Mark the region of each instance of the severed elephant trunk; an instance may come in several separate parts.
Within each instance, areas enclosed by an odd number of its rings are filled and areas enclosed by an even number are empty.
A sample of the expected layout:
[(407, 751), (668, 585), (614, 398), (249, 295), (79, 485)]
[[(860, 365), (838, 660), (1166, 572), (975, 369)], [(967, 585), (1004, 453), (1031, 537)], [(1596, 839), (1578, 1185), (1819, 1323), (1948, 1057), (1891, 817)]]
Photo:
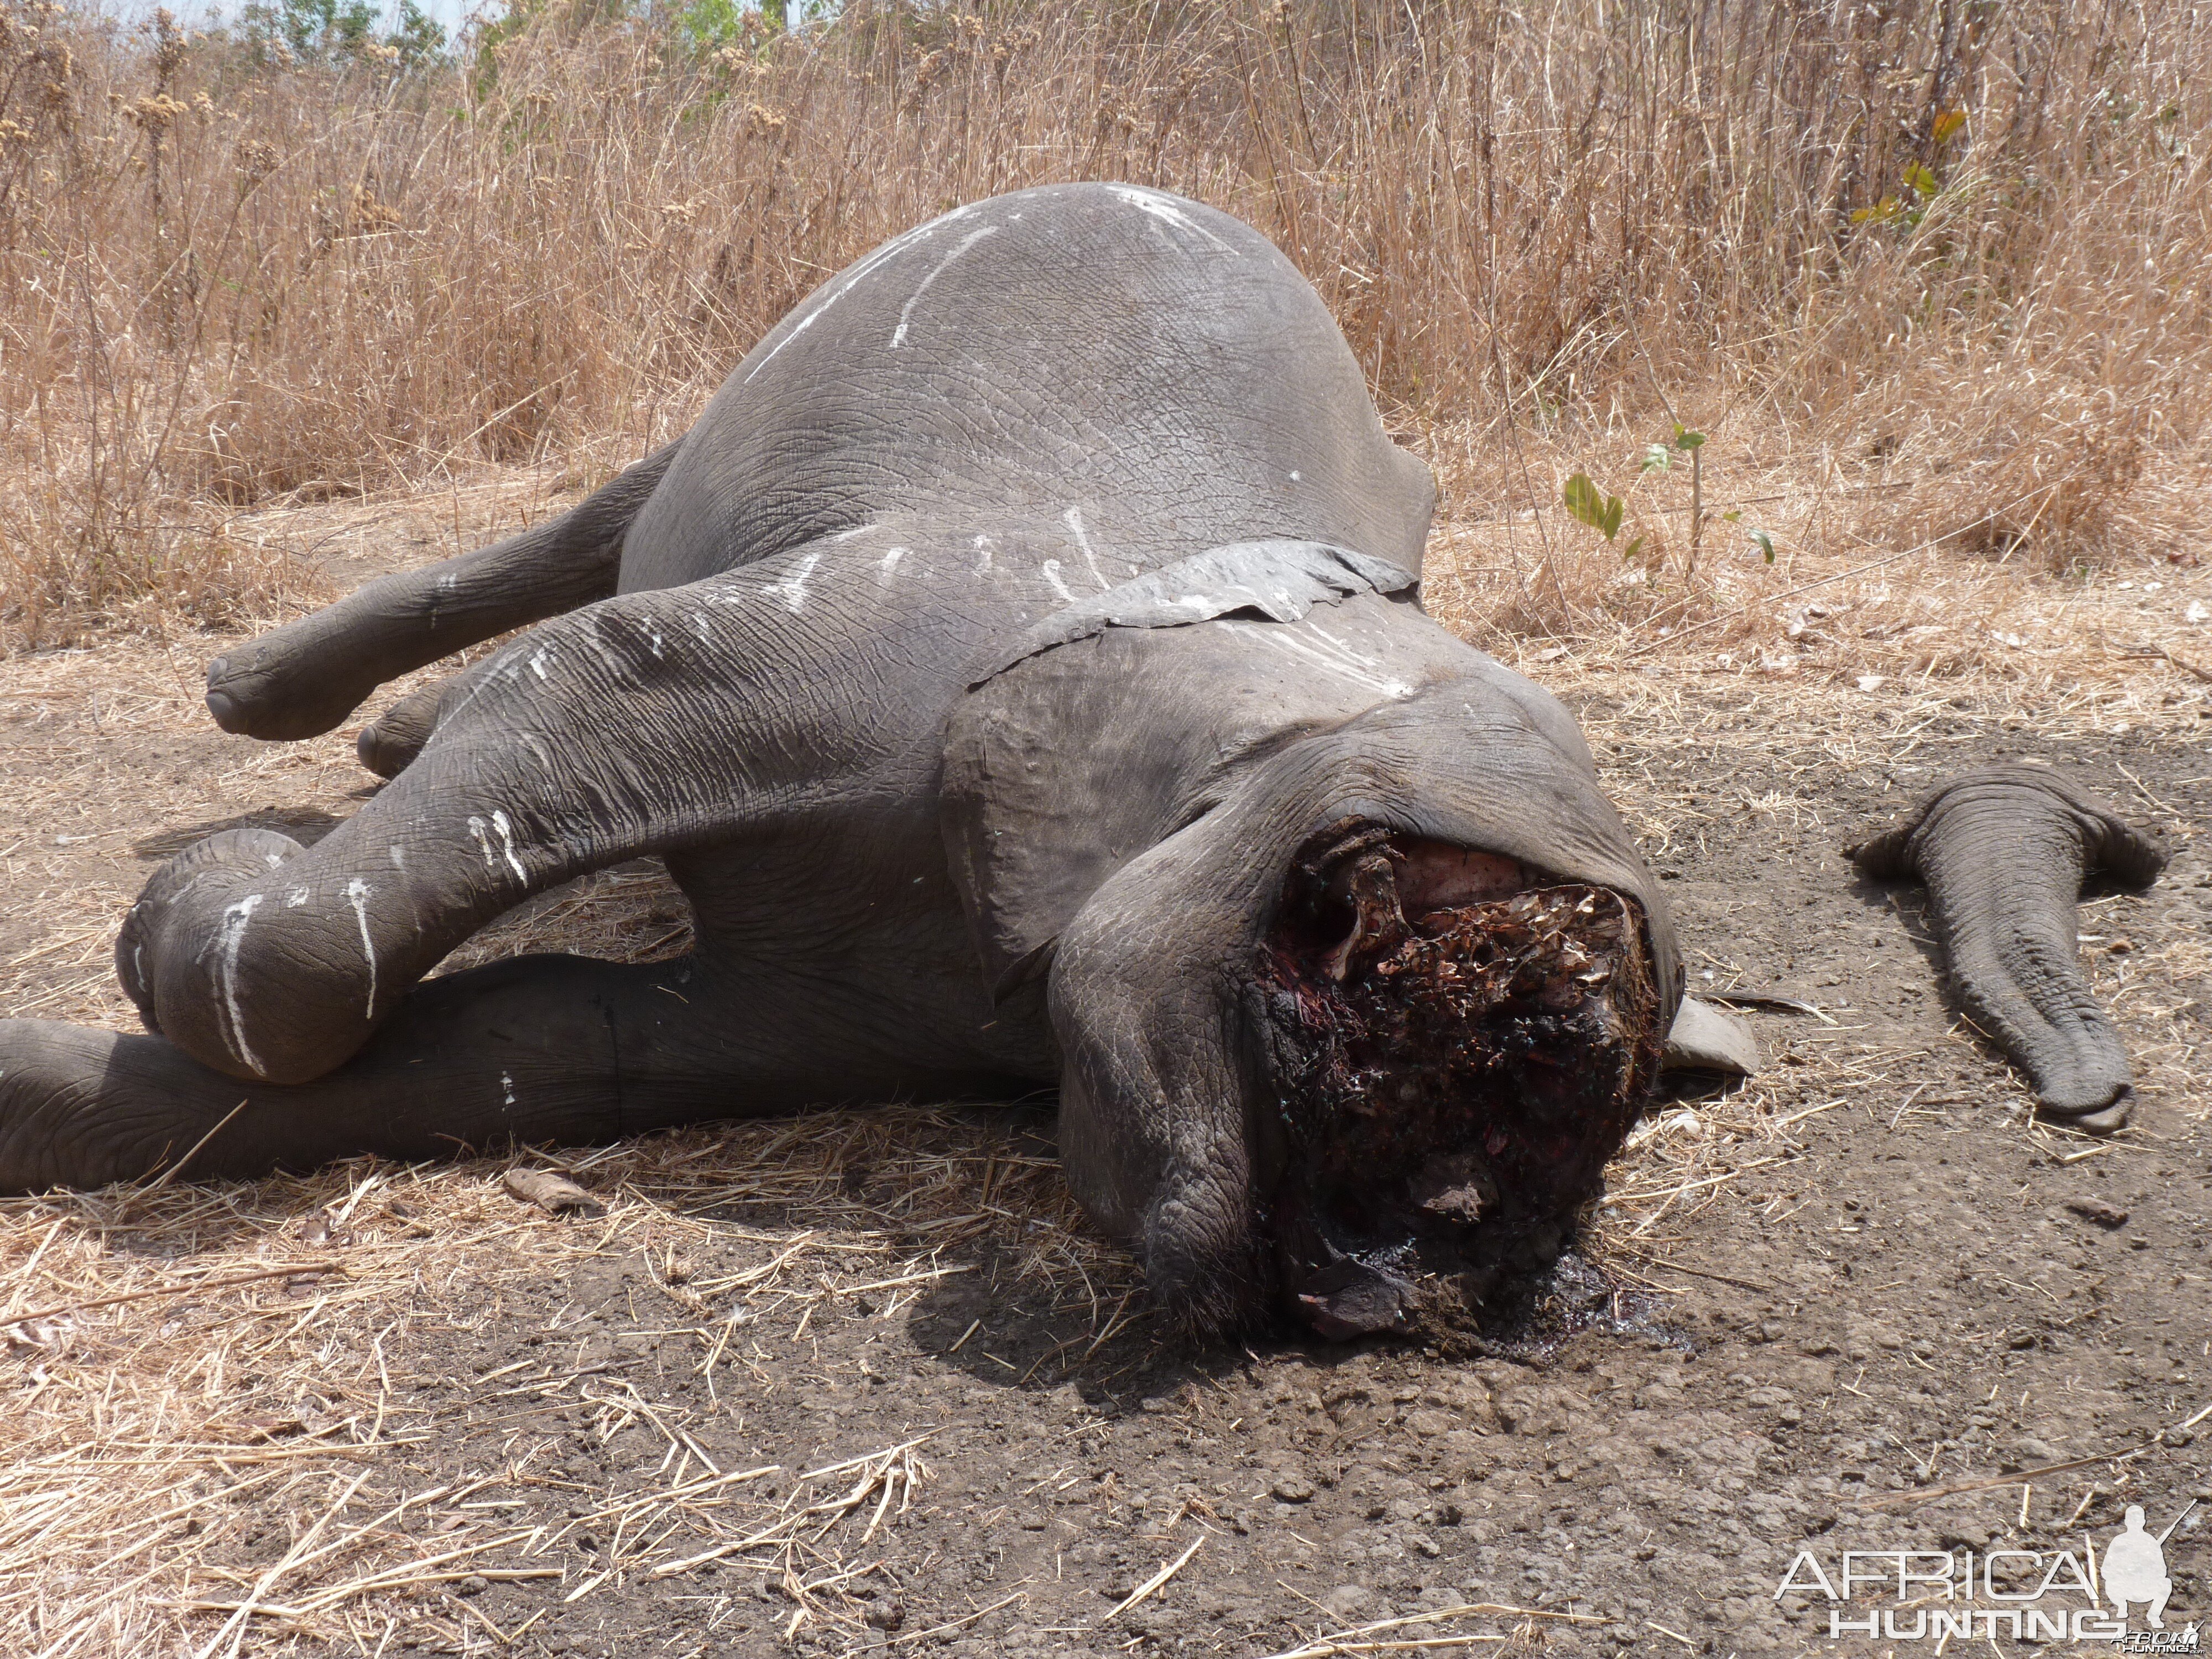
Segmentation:
[(1847, 852), (1863, 871), (1878, 879), (1919, 879), (1929, 890), (1935, 928), (1946, 954), (1948, 979), (1965, 1012), (2027, 1073), (2045, 1112), (2100, 1131), (2120, 1127), (2133, 1103), (2130, 1061), (2119, 1036), (2096, 1001), (2079, 963), (2076, 903), (2083, 880), (2101, 873), (2131, 887), (2148, 885), (2166, 863), (2164, 848), (2047, 769), (2016, 764), (1978, 769), (1942, 783), (1894, 827)]

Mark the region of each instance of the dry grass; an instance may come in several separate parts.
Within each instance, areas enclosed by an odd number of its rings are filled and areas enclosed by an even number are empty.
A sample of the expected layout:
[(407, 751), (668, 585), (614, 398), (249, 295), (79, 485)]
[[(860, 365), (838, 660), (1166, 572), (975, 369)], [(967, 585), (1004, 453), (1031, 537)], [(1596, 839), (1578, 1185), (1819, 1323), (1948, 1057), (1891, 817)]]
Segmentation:
[(1126, 176), (1187, 191), (1247, 216), (1281, 242), (1331, 303), (1395, 421), (1433, 447), (1462, 501), (1495, 511), (1553, 504), (1570, 470), (1628, 497), (1645, 592), (1620, 592), (1618, 561), (1577, 526), (1516, 548), (1515, 623), (1571, 633), (1707, 614), (1729, 586), (1771, 593), (1785, 572), (1742, 569), (1743, 525), (1690, 522), (1676, 487), (1630, 490), (1643, 448), (1680, 422), (1713, 434), (1707, 505), (1770, 529), (1798, 564), (1926, 541), (2049, 570), (2125, 551), (2186, 552), (2195, 534), (2208, 353), (2206, 118), (2212, 25), (2178, 1), (1780, 9), (1564, 0), (1535, 10), (1346, 0), (1097, 9), (1072, 15), (854, 3), (834, 26), (702, 55), (641, 24), (586, 24), (559, 7), (457, 68), (268, 69), (226, 40), (105, 23), (36, 0), (0, 6), (0, 611), (17, 641), (64, 641), (106, 619), (232, 619), (285, 599), (304, 578), (235, 532), (234, 514), (257, 503), (439, 483), (483, 463), (553, 459), (592, 477), (680, 429), (742, 349), (818, 280), (878, 240), (954, 203), (1046, 179)]
[[(469, 1577), (562, 1579), (562, 1598), (580, 1601), (615, 1575), (678, 1579), (713, 1560), (768, 1573), (794, 1604), (791, 1620), (866, 1632), (848, 1588), (927, 1486), (927, 1438), (799, 1468), (724, 1466), (696, 1437), (697, 1421), (580, 1356), (592, 1322), (568, 1302), (553, 1317), (542, 1354), (474, 1378), (423, 1372), (424, 1353), (456, 1320), (493, 1320), (510, 1294), (541, 1291), (591, 1258), (647, 1260), (655, 1279), (632, 1322), (688, 1339), (689, 1363), (738, 1409), (788, 1380), (797, 1340), (827, 1322), (897, 1321), (934, 1281), (994, 1263), (1001, 1279), (1048, 1281), (1091, 1313), (1095, 1337), (1139, 1321), (1132, 1267), (1083, 1231), (1052, 1160), (1023, 1152), (990, 1117), (907, 1107), (649, 1138), (569, 1163), (608, 1207), (591, 1221), (560, 1221), (516, 1201), (488, 1164), (413, 1169), (356, 1164), (245, 1186), (125, 1190), (0, 1204), (0, 1329), (11, 1378), (0, 1504), (0, 1644), (21, 1655), (228, 1654), (300, 1636), (345, 1645), (387, 1639), (392, 1622), (465, 1651), (466, 1617), (439, 1589)], [(601, 1443), (642, 1421), (667, 1447), (650, 1476), (556, 1526), (516, 1529), (501, 1520), (514, 1490), (559, 1483), (538, 1449), (421, 1490), (404, 1491), (407, 1455), (485, 1401), (570, 1406)], [(575, 1568), (577, 1532), (609, 1540), (596, 1571)], [(728, 1219), (732, 1212), (805, 1218), (767, 1228)], [(1055, 1376), (1085, 1356), (1059, 1354)]]

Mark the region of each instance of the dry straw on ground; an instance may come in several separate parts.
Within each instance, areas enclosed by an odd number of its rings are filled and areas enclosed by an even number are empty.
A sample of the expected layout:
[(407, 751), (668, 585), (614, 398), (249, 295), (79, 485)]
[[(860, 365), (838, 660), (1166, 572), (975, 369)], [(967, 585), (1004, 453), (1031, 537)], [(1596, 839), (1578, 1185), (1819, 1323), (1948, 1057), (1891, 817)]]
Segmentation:
[[(678, 1413), (553, 1343), (535, 1358), (418, 1395), (425, 1349), (453, 1317), (483, 1318), (503, 1291), (538, 1291), (579, 1261), (641, 1254), (654, 1267), (658, 1305), (715, 1398), (754, 1396), (811, 1323), (899, 1320), (929, 1285), (970, 1271), (987, 1246), (1001, 1276), (1043, 1283), (1089, 1310), (1096, 1339), (1138, 1320), (1132, 1267), (1079, 1226), (1051, 1160), (1012, 1153), (988, 1119), (907, 1107), (658, 1137), (574, 1158), (567, 1165), (607, 1206), (599, 1218), (567, 1222), (514, 1201), (494, 1166), (340, 1166), (306, 1178), (210, 1188), (179, 1185), (0, 1204), (0, 1331), (14, 1374), (0, 1494), (0, 1643), (22, 1655), (229, 1654), (297, 1636), (374, 1649), (397, 1621), (464, 1645), (465, 1619), (424, 1592), (470, 1578), (568, 1578), (566, 1599), (581, 1599), (612, 1575), (679, 1579), (713, 1561), (770, 1571), (793, 1602), (792, 1626), (811, 1620), (866, 1633), (848, 1587), (864, 1553), (927, 1488), (927, 1437), (805, 1470), (721, 1465)], [(441, 1431), (441, 1414), (498, 1400), (572, 1405), (599, 1441), (643, 1421), (667, 1447), (651, 1477), (552, 1528), (513, 1528), (483, 1489), (546, 1481), (531, 1461), (404, 1492), (387, 1471)], [(575, 1534), (606, 1540), (595, 1574), (574, 1571)], [(252, 1551), (274, 1517), (289, 1517), (289, 1547)], [(727, 1219), (732, 1212), (805, 1218), (766, 1230)], [(726, 1273), (703, 1267), (734, 1245), (753, 1258)], [(878, 1172), (863, 1197), (849, 1176), (861, 1166)]]

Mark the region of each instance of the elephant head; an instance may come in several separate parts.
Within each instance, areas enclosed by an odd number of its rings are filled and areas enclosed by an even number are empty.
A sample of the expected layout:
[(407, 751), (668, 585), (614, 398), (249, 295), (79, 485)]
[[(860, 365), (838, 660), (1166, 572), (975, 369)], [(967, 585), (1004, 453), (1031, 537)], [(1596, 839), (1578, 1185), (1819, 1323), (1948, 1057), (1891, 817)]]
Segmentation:
[[(978, 901), (984, 951), (1009, 1000), (1042, 982), (1060, 1056), (1062, 1158), (1075, 1194), (1102, 1226), (1138, 1244), (1156, 1297), (1202, 1332), (1247, 1328), (1280, 1311), (1333, 1338), (1419, 1325), (1425, 1311), (1478, 1306), (1506, 1273), (1553, 1256), (1647, 1098), (1682, 988), (1668, 917), (1564, 710), (1538, 690), (1452, 641), (1446, 661), (1401, 665), (1414, 684), (1346, 719), (1283, 720), (1244, 648), (1193, 629), (1110, 638), (1048, 684), (1013, 684), (955, 733), (948, 794), (969, 803), (952, 838)], [(1140, 736), (1133, 709), (1158, 705), (1162, 678), (1218, 717), (1178, 757), (1153, 732), (1146, 759), (1177, 781), (1164, 792), (1135, 787), (1115, 758)], [(1039, 834), (1040, 789), (1019, 732), (1089, 732), (1083, 781), (1064, 773), (1052, 800), (1059, 833)], [(1113, 866), (1078, 902), (1027, 885), (1021, 854), (1045, 845), (1055, 878), (1091, 865)], [(1362, 605), (1382, 629), (1395, 606), (1375, 598), (1345, 605), (1326, 636), (1358, 646)], [(1258, 706), (1270, 715), (1248, 728), (1231, 710)]]

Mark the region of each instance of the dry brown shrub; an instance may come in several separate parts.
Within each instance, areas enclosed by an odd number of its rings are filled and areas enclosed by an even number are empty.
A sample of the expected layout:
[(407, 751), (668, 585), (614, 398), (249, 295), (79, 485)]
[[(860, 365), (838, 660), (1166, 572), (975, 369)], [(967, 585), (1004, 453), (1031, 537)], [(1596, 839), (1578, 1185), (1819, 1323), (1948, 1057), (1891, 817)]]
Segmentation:
[[(17, 641), (52, 640), (149, 603), (215, 621), (275, 603), (299, 578), (205, 551), (228, 515), (254, 503), (410, 486), (483, 464), (547, 458), (608, 468), (682, 428), (738, 354), (815, 283), (879, 240), (956, 203), (1044, 180), (1124, 177), (1188, 192), (1248, 217), (1279, 241), (1330, 301), (1394, 419), (1449, 449), (1458, 498), (1479, 514), (1552, 508), (1571, 470), (1619, 489), (1672, 418), (1715, 433), (1712, 510), (1780, 483), (1825, 540), (1899, 547), (1932, 538), (2051, 568), (2181, 536), (2189, 491), (2165, 488), (2198, 465), (2207, 349), (2205, 125), (2210, 24), (2180, 3), (1722, 6), (1693, 0), (1624, 8), (1576, 0), (1526, 14), (1472, 0), (1244, 0), (1051, 12), (1000, 3), (966, 12), (860, 0), (831, 25), (701, 51), (677, 34), (562, 7), (480, 36), (459, 64), (411, 70), (371, 53), (341, 69), (258, 64), (237, 42), (118, 25), (30, 0), (0, 3), (0, 612)], [(1704, 616), (1735, 589), (1690, 566), (1741, 537), (1686, 518), (1673, 476), (1650, 482), (1640, 584), (1571, 524), (1512, 549), (1510, 626), (1576, 633)]]

